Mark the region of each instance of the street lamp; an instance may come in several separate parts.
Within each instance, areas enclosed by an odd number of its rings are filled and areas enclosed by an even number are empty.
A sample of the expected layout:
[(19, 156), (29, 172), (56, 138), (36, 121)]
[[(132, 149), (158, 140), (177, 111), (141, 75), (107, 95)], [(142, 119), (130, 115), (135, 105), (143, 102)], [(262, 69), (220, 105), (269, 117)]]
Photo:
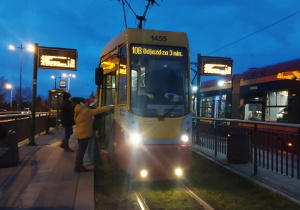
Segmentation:
[(64, 74), (63, 72), (62, 77), (67, 78), (68, 78), (68, 90), (70, 90), (70, 79), (71, 77), (75, 78), (77, 76), (74, 74), (68, 74), (68, 76), (65, 72)]
[(5, 86), (5, 87), (8, 91), (9, 89), (11, 93), (10, 96), (10, 108), (12, 112), (12, 88), (13, 88), (11, 84), (7, 83)]
[(33, 52), (34, 50), (34, 46), (32, 45), (28, 45), (27, 47), (23, 47), (21, 43), (21, 46), (20, 47), (16, 47), (12, 45), (9, 46), (10, 51), (11, 50), (15, 50), (16, 48), (20, 49), (20, 83), (19, 98), (19, 104), (21, 107), (22, 99), (22, 93), (21, 95), (22, 89), (21, 91), (22, 85), (22, 51), (23, 49), (27, 49), (29, 52)]
[(197, 86), (192, 86), (192, 92), (196, 92), (197, 90)]
[(219, 80), (218, 82), (218, 86), (221, 87), (223, 87), (224, 86), (226, 82), (223, 80)]
[(56, 79), (59, 78), (61, 79), (61, 77), (56, 77), (52, 75), (51, 78), (54, 79), (55, 79), (55, 90), (56, 88)]

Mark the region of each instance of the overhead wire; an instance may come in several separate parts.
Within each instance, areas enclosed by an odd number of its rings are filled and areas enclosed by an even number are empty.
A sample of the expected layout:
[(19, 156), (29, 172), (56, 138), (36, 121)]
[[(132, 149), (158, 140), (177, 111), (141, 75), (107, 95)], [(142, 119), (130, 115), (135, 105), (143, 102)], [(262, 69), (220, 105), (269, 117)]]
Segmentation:
[(125, 5), (124, 0), (122, 0), (123, 9), (124, 19), (125, 27), (127, 28), (126, 16), (125, 11)]
[[(125, 0), (125, 1), (129, 7), (136, 17), (137, 17), (137, 15), (134, 11), (130, 5), (131, 4), (126, 1), (128, 0)], [(124, 0), (122, 0), (122, 1), (123, 1)]]
[(268, 28), (285, 20), (299, 13), (300, 13), (300, 10), (296, 12), (277, 21), (256, 31), (237, 40), (222, 47), (207, 54), (208, 55), (210, 55), (223, 49), (234, 44), (251, 36)]
[[(124, 16), (124, 20), (126, 28), (127, 28), (127, 22), (126, 18), (128, 10), (130, 9), (133, 13), (135, 16), (137, 20), (139, 20), (138, 28), (142, 28), (143, 21), (146, 21), (145, 17), (148, 11), (150, 5), (157, 4), (159, 7), (159, 4), (155, 1), (157, 0), (147, 0), (148, 2), (148, 3), (144, 12), (143, 16), (138, 16), (134, 11), (130, 4), (131, 2), (131, 0), (129, 4), (127, 0), (122, 0), (118, 0), (119, 2), (122, 1), (123, 11)], [(128, 6), (128, 8), (126, 13), (125, 15), (125, 3), (127, 4)], [(123, 29), (123, 24), (122, 27)], [(124, 3), (124, 1), (126, 2)]]
[[(121, 28), (121, 32), (123, 30), (124, 22), (127, 29), (127, 16), (129, 8), (128, 6), (127, 9), (125, 16), (124, 14), (124, 21)], [(124, 4), (125, 6), (124, 0), (122, 0), (123, 6), (123, 12), (126, 12), (124, 11), (125, 9)], [(130, 0), (129, 5), (131, 2), (131, 0)]]

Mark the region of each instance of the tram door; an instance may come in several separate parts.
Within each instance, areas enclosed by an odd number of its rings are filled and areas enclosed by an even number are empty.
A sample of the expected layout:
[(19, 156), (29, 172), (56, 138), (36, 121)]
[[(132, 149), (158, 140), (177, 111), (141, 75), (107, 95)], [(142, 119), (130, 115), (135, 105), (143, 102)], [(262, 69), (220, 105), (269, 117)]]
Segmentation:
[[(115, 81), (116, 75), (115, 77), (115, 72), (112, 72), (112, 73), (104, 75), (104, 80), (102, 93), (103, 95), (103, 99), (101, 105), (102, 106), (114, 105), (114, 101), (116, 86)], [(113, 130), (113, 115), (109, 114), (110, 115), (104, 115), (102, 118), (101, 122), (100, 135), (100, 140), (104, 141), (104, 142), (108, 147), (109, 140), (114, 137), (112, 136)]]

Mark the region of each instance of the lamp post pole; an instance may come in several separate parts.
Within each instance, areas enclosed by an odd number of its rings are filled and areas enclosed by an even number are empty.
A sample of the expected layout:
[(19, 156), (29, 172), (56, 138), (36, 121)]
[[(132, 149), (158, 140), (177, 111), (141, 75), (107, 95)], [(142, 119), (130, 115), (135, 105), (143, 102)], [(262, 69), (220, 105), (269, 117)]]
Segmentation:
[(9, 91), (11, 92), (10, 101), (10, 107), (12, 111), (12, 89)]
[[(20, 47), (16, 47), (12, 45), (9, 46), (9, 49), (14, 50), (16, 48), (20, 49), (20, 80), (19, 95), (19, 106), (17, 108), (18, 110), (20, 105), (21, 107), (22, 99), (22, 50), (25, 49), (21, 43), (21, 46)], [(30, 51), (33, 51), (33, 46), (31, 45), (29, 46), (25, 48), (27, 49)]]
[(51, 76), (52, 79), (55, 79), (55, 90), (56, 88), (56, 77), (55, 76)]
[(19, 97), (19, 105), (21, 108), (22, 98), (22, 50), (23, 48), (21, 43), (20, 52), (20, 82)]
[(52, 79), (55, 79), (55, 90), (57, 86), (56, 85), (56, 80), (57, 78), (61, 79), (61, 77), (59, 77), (51, 76)]
[(70, 74), (68, 75), (64, 73), (63, 75), (62, 73), (62, 77), (65, 77), (63, 78), (67, 77), (68, 79), (68, 89), (70, 92), (70, 79), (71, 77), (75, 78), (77, 76), (74, 74)]
[(35, 131), (36, 107), (36, 100), (37, 82), (37, 73), (38, 69), (37, 65), (38, 57), (38, 45), (36, 42), (34, 45), (33, 51), (34, 50), (33, 68), (33, 78), (32, 95), (32, 109), (31, 126), (31, 136), (29, 144), (29, 146), (36, 146), (35, 139)]
[(10, 90), (10, 109), (12, 112), (12, 85), (10, 84), (6, 84), (5, 87), (7, 90)]
[(70, 90), (70, 75), (68, 78), (68, 90)]

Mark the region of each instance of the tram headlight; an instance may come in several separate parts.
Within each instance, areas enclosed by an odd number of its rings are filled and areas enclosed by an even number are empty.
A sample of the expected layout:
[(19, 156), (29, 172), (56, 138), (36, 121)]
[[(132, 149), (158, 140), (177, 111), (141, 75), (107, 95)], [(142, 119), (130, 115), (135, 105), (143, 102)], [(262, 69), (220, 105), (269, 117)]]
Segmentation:
[(140, 176), (144, 178), (147, 177), (148, 173), (148, 171), (144, 169), (140, 171)]
[(188, 135), (184, 134), (181, 136), (181, 141), (184, 141), (182, 142), (187, 143), (189, 139)]
[(179, 177), (183, 175), (183, 170), (180, 168), (176, 168), (175, 171), (175, 175)]
[(130, 143), (136, 145), (140, 144), (142, 140), (142, 136), (141, 135), (137, 133), (134, 133), (130, 135)]

